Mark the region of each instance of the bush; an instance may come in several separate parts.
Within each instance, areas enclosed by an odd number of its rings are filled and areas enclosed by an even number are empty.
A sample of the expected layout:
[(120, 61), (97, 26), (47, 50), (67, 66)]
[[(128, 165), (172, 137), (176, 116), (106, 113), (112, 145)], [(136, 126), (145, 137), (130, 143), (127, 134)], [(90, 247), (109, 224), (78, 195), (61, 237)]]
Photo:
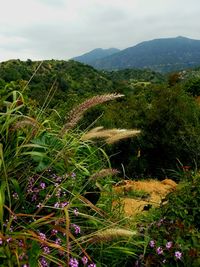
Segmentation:
[[(117, 219), (94, 205), (86, 198), (88, 193), (98, 198), (99, 189), (107, 188), (111, 178), (112, 170), (100, 172), (103, 168), (109, 166), (108, 158), (103, 150), (90, 142), (85, 142), (81, 140), (82, 133), (77, 133), (69, 130), (77, 118), (71, 113), (71, 120), (62, 129), (47, 119), (44, 110), (31, 110), (21, 94), (15, 91), (2, 103), (0, 117), (0, 175), (1, 179), (0, 196), (0, 266), (79, 266), (97, 266), (104, 266), (109, 261), (112, 266), (126, 262), (126, 258), (133, 257), (132, 246), (136, 244), (134, 239), (135, 231), (128, 230)], [(118, 96), (112, 94), (94, 98), (87, 102), (87, 108), (96, 101), (102, 103)], [(74, 110), (77, 117), (81, 118), (81, 112), (86, 110), (86, 104)], [(99, 172), (101, 179), (97, 180)], [(35, 117), (29, 116), (35, 113)]]
[(141, 266), (200, 266), (200, 246), (199, 242), (200, 234), (200, 223), (199, 225), (200, 217), (200, 176), (197, 175), (191, 178), (190, 182), (184, 182), (180, 184), (178, 190), (170, 194), (165, 200), (168, 204), (162, 205), (160, 209), (156, 209), (151, 212), (148, 217), (145, 218), (145, 223), (139, 224), (140, 228), (145, 234), (146, 245), (145, 249), (145, 253), (141, 253), (139, 260)]

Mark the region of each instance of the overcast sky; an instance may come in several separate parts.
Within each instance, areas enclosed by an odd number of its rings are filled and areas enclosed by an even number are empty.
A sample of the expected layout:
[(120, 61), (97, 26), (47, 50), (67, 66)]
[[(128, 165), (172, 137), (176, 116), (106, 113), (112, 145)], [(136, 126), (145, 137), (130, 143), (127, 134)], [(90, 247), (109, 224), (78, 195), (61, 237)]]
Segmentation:
[(183, 36), (196, 39), (200, 39), (200, 0), (0, 0), (0, 61), (16, 58), (24, 60), (29, 58), (34, 60), (47, 59), (68, 59), (72, 57), (80, 55), (98, 47), (105, 48), (115, 47), (122, 49), (132, 46), (140, 42), (156, 38)]

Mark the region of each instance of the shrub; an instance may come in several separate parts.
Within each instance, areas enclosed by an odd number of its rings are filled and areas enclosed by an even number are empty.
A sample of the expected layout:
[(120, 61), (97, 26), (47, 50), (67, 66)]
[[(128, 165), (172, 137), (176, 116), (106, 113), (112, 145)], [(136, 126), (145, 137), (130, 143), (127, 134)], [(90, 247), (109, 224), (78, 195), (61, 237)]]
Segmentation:
[[(135, 243), (134, 239), (135, 231), (128, 230), (119, 221), (91, 203), (86, 197), (88, 193), (99, 193), (99, 187), (102, 189), (113, 171), (99, 171), (109, 165), (108, 158), (102, 149), (97, 147), (89, 141), (85, 142), (81, 140), (82, 133), (77, 133), (70, 131), (65, 126), (61, 129), (45, 117), (44, 110), (34, 110), (35, 117), (30, 116), (32, 112), (21, 94), (17, 92), (12, 92), (7, 101), (2, 102), (0, 117), (0, 175), (1, 179), (0, 192), (0, 266), (71, 266), (86, 265), (91, 267), (102, 264), (106, 264), (108, 260), (112, 262), (124, 262), (129, 255), (134, 256), (131, 248)], [(101, 178), (97, 181), (99, 172)], [(77, 116), (81, 117), (80, 110)], [(115, 255), (112, 260), (110, 255)], [(115, 99), (118, 95), (113, 95)]]
[(190, 181), (184, 182), (181, 183), (177, 191), (170, 194), (168, 196), (165, 200), (168, 203), (152, 211), (145, 219), (145, 223), (140, 221), (139, 225), (142, 232), (145, 236), (146, 246), (138, 261), (143, 266), (199, 266), (200, 262), (200, 246), (199, 242), (200, 234), (200, 223), (199, 225), (200, 217), (200, 178), (199, 174), (192, 177)]

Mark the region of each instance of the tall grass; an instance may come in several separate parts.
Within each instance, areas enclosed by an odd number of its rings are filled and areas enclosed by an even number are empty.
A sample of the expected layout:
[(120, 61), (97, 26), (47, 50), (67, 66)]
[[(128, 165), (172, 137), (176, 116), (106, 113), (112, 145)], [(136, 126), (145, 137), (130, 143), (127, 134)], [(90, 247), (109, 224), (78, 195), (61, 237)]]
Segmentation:
[(125, 262), (127, 257), (135, 255), (133, 247), (137, 245), (134, 239), (135, 232), (125, 228), (125, 223), (98, 207), (86, 198), (88, 192), (99, 193), (99, 189), (106, 187), (106, 178), (115, 175), (117, 171), (109, 168), (108, 158), (103, 150), (92, 143), (81, 140), (83, 133), (68, 132), (68, 129), (74, 127), (77, 120), (86, 109), (93, 105), (117, 98), (118, 95), (100, 96), (87, 101), (69, 114), (71, 119), (61, 130), (58, 126), (52, 127), (52, 122), (45, 118), (45, 111), (34, 111), (35, 116), (21, 94), (14, 91), (2, 103), (0, 107), (0, 175), (1, 179), (0, 196), (0, 266), (79, 266), (102, 266), (106, 266), (108, 260), (113, 267), (112, 254), (114, 262)]

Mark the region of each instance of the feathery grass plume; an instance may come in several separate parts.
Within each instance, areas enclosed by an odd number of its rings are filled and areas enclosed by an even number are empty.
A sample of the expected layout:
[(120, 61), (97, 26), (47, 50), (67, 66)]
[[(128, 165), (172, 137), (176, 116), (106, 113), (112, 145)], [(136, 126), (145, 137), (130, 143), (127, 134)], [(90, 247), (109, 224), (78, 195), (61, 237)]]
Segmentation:
[(116, 169), (108, 168), (105, 169), (103, 169), (97, 172), (90, 177), (90, 179), (95, 180), (99, 178), (102, 178), (108, 176), (112, 176), (120, 173), (121, 172)]
[(112, 144), (121, 140), (124, 139), (133, 137), (139, 134), (140, 133), (142, 132), (139, 130), (124, 130), (120, 132), (118, 132), (118, 134), (112, 136), (107, 139), (106, 141), (108, 144)]
[(81, 137), (81, 140), (84, 141), (88, 140), (93, 139), (105, 138), (106, 143), (111, 144), (118, 141), (122, 139), (129, 138), (139, 134), (140, 132), (140, 130), (136, 130), (118, 129), (103, 129), (103, 127), (98, 127), (91, 130), (85, 134)]
[(40, 125), (38, 121), (33, 118), (29, 117), (26, 118), (17, 122), (13, 125), (11, 129), (15, 131), (15, 130), (27, 128), (25, 127), (31, 127), (32, 129), (31, 136), (35, 136), (40, 127)]
[(111, 93), (113, 94), (109, 94), (99, 95), (95, 96), (85, 101), (78, 106), (71, 110), (68, 117), (68, 121), (63, 127), (61, 131), (61, 135), (63, 135), (68, 132), (68, 130), (72, 129), (78, 122), (83, 116), (84, 112), (88, 110), (90, 108), (102, 103), (116, 99), (124, 96), (123, 94)]
[(89, 240), (92, 242), (108, 242), (114, 240), (112, 239), (126, 238), (124, 239), (130, 238), (138, 233), (136, 231), (132, 231), (121, 228), (110, 228), (112, 229), (107, 229), (102, 231), (96, 232), (92, 238)]
[(105, 129), (102, 127), (97, 127), (93, 129), (84, 134), (83, 135), (81, 138), (82, 141), (90, 140), (90, 139), (107, 138), (111, 137), (116, 134), (118, 134), (116, 133), (120, 130), (118, 129)]
[(38, 121), (37, 121), (33, 118), (28, 117), (24, 119), (17, 122), (16, 122), (12, 128), (13, 130), (22, 129), (27, 126), (31, 126), (31, 127), (39, 129), (37, 128), (39, 128), (39, 124)]

